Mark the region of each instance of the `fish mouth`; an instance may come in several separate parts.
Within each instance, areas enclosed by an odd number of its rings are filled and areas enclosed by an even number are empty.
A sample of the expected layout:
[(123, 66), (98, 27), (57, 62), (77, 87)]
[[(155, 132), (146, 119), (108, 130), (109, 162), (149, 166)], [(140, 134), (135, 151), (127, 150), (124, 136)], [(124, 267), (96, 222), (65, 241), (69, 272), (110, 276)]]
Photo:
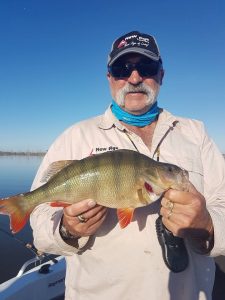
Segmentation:
[(188, 181), (189, 181), (189, 174), (187, 170), (183, 169), (182, 170), (182, 174), (184, 178)]
[(190, 184), (189, 177), (189, 173), (185, 169), (181, 169), (181, 173), (180, 171), (178, 175), (177, 173), (177, 177), (175, 181), (172, 181), (169, 188), (170, 188), (183, 191), (188, 191), (189, 189)]
[(157, 170), (157, 178), (156, 183), (158, 187), (158, 189), (162, 191), (162, 190), (165, 191), (171, 188), (173, 189), (185, 191), (188, 191), (190, 182), (189, 181), (189, 173), (185, 169), (181, 169), (180, 172), (173, 176), (168, 176), (162, 173)]
[(190, 183), (189, 178), (189, 174), (187, 170), (183, 169), (182, 168), (181, 180), (181, 184), (183, 187), (183, 191), (188, 191), (189, 189)]

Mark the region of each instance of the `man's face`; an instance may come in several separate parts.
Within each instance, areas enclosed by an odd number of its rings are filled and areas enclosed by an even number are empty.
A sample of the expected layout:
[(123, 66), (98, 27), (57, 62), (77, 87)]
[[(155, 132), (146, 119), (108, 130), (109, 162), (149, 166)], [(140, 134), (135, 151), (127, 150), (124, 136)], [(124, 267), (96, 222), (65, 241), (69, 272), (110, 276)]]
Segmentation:
[[(150, 76), (143, 75), (138, 72), (138, 68), (139, 64), (145, 64), (152, 63), (151, 60), (142, 55), (136, 54), (127, 54), (118, 59), (114, 64), (118, 64), (120, 66), (127, 66), (131, 68), (131, 70), (125, 77), (121, 77), (112, 76), (112, 74), (108, 73), (108, 78), (111, 90), (112, 97), (117, 103), (120, 106), (126, 111), (133, 114), (142, 114), (149, 110), (150, 107), (156, 102), (157, 96), (159, 91), (163, 76), (163, 71), (161, 68), (157, 69), (157, 74)], [(135, 64), (137, 64), (137, 69), (135, 68)]]

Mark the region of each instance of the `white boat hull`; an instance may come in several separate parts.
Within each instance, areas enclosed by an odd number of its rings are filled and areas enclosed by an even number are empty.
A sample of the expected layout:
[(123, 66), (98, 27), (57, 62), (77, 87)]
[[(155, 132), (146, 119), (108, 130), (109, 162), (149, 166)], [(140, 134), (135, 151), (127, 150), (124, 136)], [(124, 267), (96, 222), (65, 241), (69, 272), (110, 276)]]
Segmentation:
[[(48, 261), (33, 268), (25, 273), (21, 274), (21, 270), (17, 276), (1, 284), (0, 285), (0, 300), (48, 300), (60, 297), (61, 295), (63, 297), (65, 289), (65, 272), (66, 266), (64, 257), (61, 256), (56, 258), (57, 262)], [(40, 272), (40, 268), (44, 269), (45, 273)]]

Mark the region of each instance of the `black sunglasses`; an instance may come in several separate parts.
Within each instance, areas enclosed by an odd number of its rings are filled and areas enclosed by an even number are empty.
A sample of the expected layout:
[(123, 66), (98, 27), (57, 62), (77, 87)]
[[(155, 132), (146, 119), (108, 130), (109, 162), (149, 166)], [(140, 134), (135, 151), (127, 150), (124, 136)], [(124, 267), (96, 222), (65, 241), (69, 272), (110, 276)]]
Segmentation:
[(142, 61), (135, 63), (123, 62), (117, 63), (119, 62), (114, 63), (113, 65), (108, 67), (108, 71), (113, 77), (117, 78), (121, 78), (130, 77), (131, 74), (133, 70), (137, 70), (140, 76), (145, 77), (150, 77), (155, 76), (158, 72), (160, 68), (161, 64), (160, 62), (151, 61), (145, 62), (147, 61)]

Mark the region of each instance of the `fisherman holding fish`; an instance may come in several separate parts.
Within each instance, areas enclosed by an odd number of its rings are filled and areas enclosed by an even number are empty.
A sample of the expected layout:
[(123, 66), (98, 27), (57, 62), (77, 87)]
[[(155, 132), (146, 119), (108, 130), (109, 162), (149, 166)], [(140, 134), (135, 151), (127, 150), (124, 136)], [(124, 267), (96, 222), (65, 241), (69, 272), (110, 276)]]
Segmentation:
[(2, 200), (0, 212), (9, 214), (11, 218), (11, 228), (15, 232), (21, 229), (31, 213), (30, 221), (33, 230), (35, 246), (41, 251), (65, 256), (67, 264), (65, 299), (97, 300), (114, 299), (126, 300), (167, 299), (180, 300), (211, 299), (215, 271), (214, 256), (225, 255), (225, 237), (223, 233), (225, 226), (225, 164), (222, 155), (206, 132), (203, 124), (199, 121), (175, 116), (158, 105), (157, 99), (164, 75), (163, 63), (155, 37), (134, 30), (118, 38), (112, 45), (107, 64), (108, 71), (107, 75), (113, 100), (104, 114), (75, 124), (62, 133), (49, 149), (38, 171), (32, 187), (32, 192)]

